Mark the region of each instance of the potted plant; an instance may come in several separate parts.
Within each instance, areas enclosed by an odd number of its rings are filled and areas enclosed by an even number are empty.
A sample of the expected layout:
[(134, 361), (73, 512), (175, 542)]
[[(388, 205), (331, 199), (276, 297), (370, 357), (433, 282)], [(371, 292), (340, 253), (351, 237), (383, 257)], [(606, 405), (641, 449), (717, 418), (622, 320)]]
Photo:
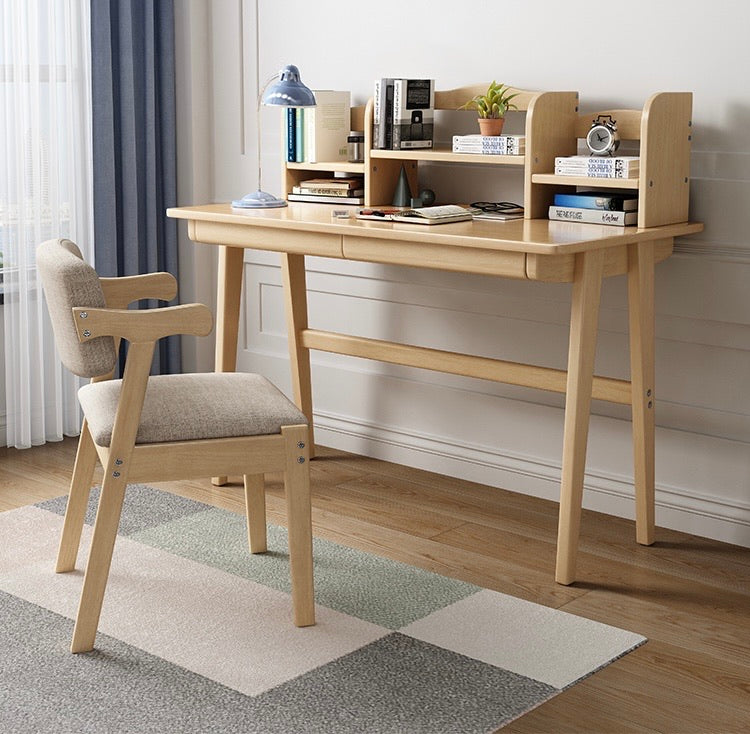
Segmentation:
[(511, 88), (493, 81), (489, 86), (485, 94), (475, 96), (458, 109), (473, 109), (477, 111), (481, 135), (500, 135), (504, 124), (504, 117), (506, 112), (511, 109), (518, 109), (511, 101), (519, 93), (511, 93)]

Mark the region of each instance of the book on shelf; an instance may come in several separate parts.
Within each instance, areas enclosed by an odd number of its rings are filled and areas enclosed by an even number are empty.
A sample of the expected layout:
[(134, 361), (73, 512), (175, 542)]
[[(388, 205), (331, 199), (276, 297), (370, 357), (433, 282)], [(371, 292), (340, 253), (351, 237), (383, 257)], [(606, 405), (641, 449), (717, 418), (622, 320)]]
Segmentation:
[(622, 226), (637, 224), (638, 215), (638, 211), (619, 211), (556, 206), (554, 204), (549, 207), (549, 220), (567, 221)]
[(364, 196), (364, 188), (353, 189), (349, 188), (341, 189), (321, 187), (321, 188), (302, 186), (293, 186), (292, 191), (293, 194), (304, 194), (322, 196), (336, 197), (340, 198), (345, 197), (359, 197)]
[(631, 192), (627, 194), (618, 194), (601, 191), (581, 191), (574, 193), (556, 193), (554, 197), (554, 204), (557, 206), (604, 210), (633, 211), (638, 210), (638, 197)]
[(373, 101), (373, 148), (380, 149), (391, 149), (392, 143), (393, 117), (393, 100), (394, 78), (382, 78), (375, 81)]
[(399, 150), (433, 148), (434, 119), (434, 79), (394, 79), (393, 104), (393, 112), (392, 149)]
[(348, 147), (347, 140), (351, 123), (351, 93), (347, 91), (315, 90), (316, 106), (303, 109), (303, 129), (304, 162), (346, 161), (348, 156)]
[(296, 162), (296, 118), (297, 108), (286, 108), (286, 158), (287, 162)]
[(331, 190), (345, 190), (362, 188), (364, 184), (364, 176), (357, 177), (347, 177), (317, 178), (307, 179), (299, 182), (299, 186), (305, 188), (315, 188), (319, 189), (323, 188)]
[(639, 156), (631, 156), (611, 157), (579, 155), (575, 156), (555, 157), (555, 175), (563, 175), (608, 178), (637, 178), (639, 174)]
[(304, 120), (305, 108), (296, 108), (295, 129), (295, 139), (296, 143), (295, 148), (295, 162), (301, 163), (305, 161), (304, 140), (305, 136), (304, 129)]
[(329, 195), (305, 193), (299, 193), (292, 192), (286, 195), (288, 200), (294, 202), (305, 202), (329, 204), (343, 204), (364, 205), (364, 196), (347, 196)]
[(495, 155), (523, 155), (525, 151), (525, 136), (515, 135), (485, 136), (471, 134), (473, 135), (454, 135), (452, 141), (452, 152), (457, 153), (473, 153)]

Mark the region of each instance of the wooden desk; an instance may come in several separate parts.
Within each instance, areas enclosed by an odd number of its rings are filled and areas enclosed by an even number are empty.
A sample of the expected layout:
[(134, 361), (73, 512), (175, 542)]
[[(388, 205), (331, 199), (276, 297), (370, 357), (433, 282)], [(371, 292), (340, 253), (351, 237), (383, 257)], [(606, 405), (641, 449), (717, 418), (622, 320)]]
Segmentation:
[[(671, 255), (674, 238), (702, 231), (702, 224), (684, 223), (644, 229), (526, 219), (502, 223), (479, 221), (427, 226), (399, 223), (332, 219), (332, 206), (304, 204), (262, 211), (237, 211), (223, 204), (168, 209), (168, 216), (187, 220), (190, 240), (220, 246), (217, 314), (216, 371), (235, 370), (244, 248), (281, 252), (294, 397), (313, 427), (309, 349), (316, 349), (564, 393), (566, 397), (556, 575), (559, 584), (574, 582), (591, 398), (632, 405), (637, 542), (648, 545), (654, 542), (654, 264)], [(520, 279), (573, 283), (568, 365), (566, 371), (315, 330), (308, 327), (304, 255), (423, 267)], [(602, 278), (626, 273), (628, 278), (631, 381), (593, 375)]]

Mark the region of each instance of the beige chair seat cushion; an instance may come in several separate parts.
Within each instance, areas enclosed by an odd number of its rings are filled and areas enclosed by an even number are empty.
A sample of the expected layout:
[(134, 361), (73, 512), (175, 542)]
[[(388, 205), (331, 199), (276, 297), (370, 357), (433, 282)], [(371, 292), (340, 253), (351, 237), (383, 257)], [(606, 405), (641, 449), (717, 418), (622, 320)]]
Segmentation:
[[(140, 444), (274, 434), (280, 433), (281, 426), (307, 424), (305, 416), (273, 385), (261, 375), (242, 373), (204, 373), (150, 376), (135, 444)], [(100, 446), (110, 446), (122, 380), (110, 380), (86, 385), (79, 390), (79, 399), (94, 441)]]

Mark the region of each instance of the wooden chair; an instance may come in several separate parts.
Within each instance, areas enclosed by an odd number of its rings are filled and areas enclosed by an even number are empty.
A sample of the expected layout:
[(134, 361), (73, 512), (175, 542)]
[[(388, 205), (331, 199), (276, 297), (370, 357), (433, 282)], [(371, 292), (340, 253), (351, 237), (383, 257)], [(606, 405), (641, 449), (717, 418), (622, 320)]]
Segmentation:
[[(57, 573), (74, 570), (97, 454), (105, 472), (71, 647), (73, 653), (93, 649), (127, 482), (151, 482), (231, 474), (243, 474), (250, 553), (266, 551), (264, 472), (283, 472), (287, 502), (293, 614), (296, 626), (314, 625), (314, 612), (308, 430), (305, 416), (260, 374), (220, 373), (148, 376), (157, 339), (174, 334), (208, 335), (212, 327), (212, 315), (202, 303), (146, 310), (127, 310), (127, 303), (144, 298), (170, 300), (176, 295), (176, 281), (168, 272), (120, 278), (101, 278), (84, 260), (74, 242), (59, 238), (38, 246), (37, 261), (59, 352), (65, 366), (77, 375), (94, 378), (78, 392), (84, 415), (56, 567)], [(112, 379), (120, 337), (130, 342), (122, 380)]]

